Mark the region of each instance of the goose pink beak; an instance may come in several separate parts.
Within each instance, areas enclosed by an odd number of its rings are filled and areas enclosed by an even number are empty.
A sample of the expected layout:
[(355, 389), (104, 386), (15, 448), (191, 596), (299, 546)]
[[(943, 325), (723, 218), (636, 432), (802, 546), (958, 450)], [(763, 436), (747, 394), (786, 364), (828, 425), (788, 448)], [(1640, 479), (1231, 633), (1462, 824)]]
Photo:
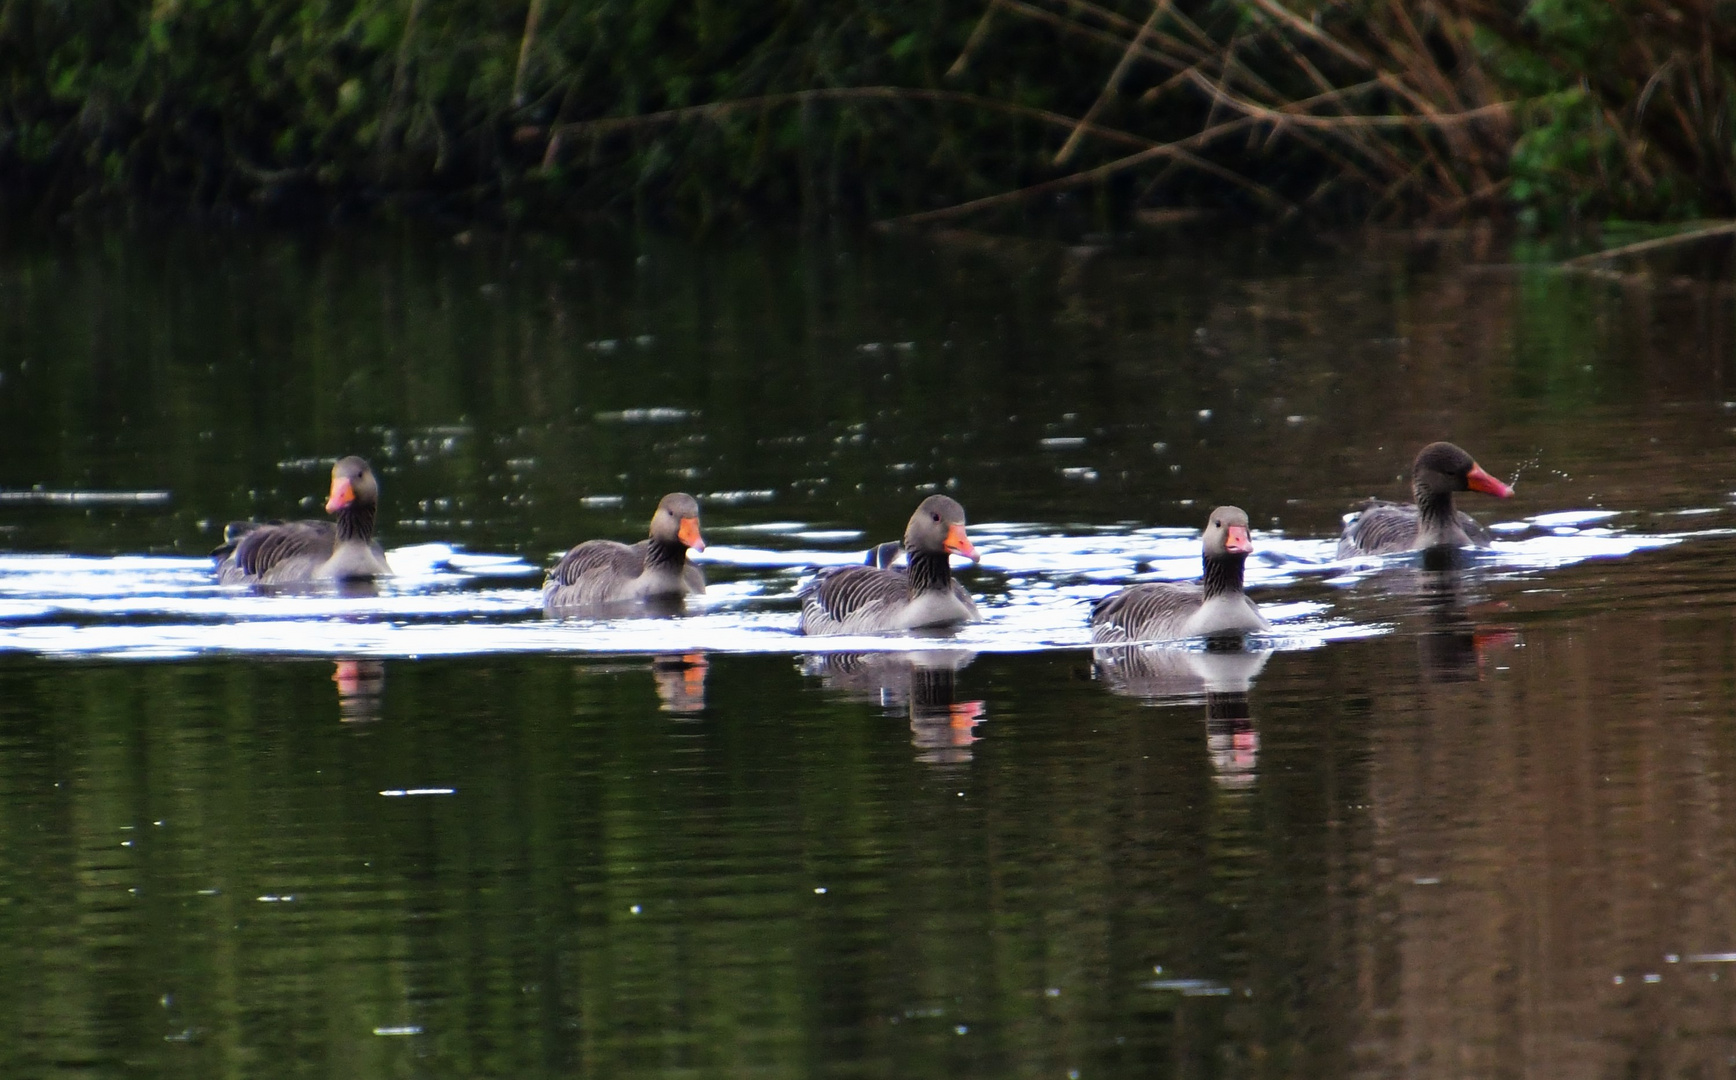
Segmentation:
[(1233, 525), (1226, 528), (1226, 535), (1225, 549), (1227, 553), (1245, 555), (1251, 553), (1253, 549), (1247, 527)]
[(350, 480), (346, 477), (333, 477), (329, 496), (325, 507), (327, 514), (334, 514), (355, 501), (355, 494)]
[(947, 536), (943, 546), (946, 551), (962, 555), (974, 561), (979, 561), (979, 555), (967, 536), (963, 524), (953, 524), (948, 526)]
[(706, 546), (702, 538), (697, 518), (687, 517), (681, 519), (678, 531), (678, 536), (682, 543), (692, 550), (698, 552), (703, 552)]
[(1499, 498), (1508, 498), (1514, 493), (1512, 488), (1489, 474), (1474, 463), (1466, 478), (1469, 489), (1492, 495)]

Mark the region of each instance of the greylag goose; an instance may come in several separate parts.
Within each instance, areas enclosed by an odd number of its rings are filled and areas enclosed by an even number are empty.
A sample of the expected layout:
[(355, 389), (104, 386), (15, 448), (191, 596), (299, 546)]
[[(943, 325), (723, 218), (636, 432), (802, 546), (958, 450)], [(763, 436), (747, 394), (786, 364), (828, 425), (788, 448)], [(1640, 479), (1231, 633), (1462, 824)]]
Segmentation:
[(1471, 490), (1507, 499), (1514, 489), (1482, 470), (1467, 452), (1449, 442), (1436, 442), (1422, 448), (1412, 466), (1413, 505), (1372, 499), (1345, 526), (1335, 555), (1338, 559), (1444, 547), (1488, 546), (1489, 532), (1468, 515), (1454, 509), (1453, 492)]
[(827, 568), (801, 589), (800, 632), (811, 635), (879, 633), (950, 626), (979, 619), (979, 611), (967, 591), (952, 578), (949, 559), (954, 552), (976, 561), (978, 554), (966, 535), (964, 510), (954, 499), (936, 494), (924, 500), (909, 520), (903, 541), (908, 569), (863, 565)]
[(1202, 534), (1203, 579), (1201, 585), (1146, 583), (1128, 586), (1094, 603), (1090, 618), (1094, 643), (1108, 643), (1171, 640), (1196, 637), (1223, 637), (1267, 630), (1270, 624), (1243, 591), (1244, 562), (1252, 550), (1247, 514), (1235, 506), (1222, 506), (1213, 511)]
[(687, 563), (688, 550), (703, 551), (705, 546), (700, 532), (698, 504), (689, 494), (673, 493), (664, 496), (653, 516), (647, 539), (631, 545), (608, 540), (589, 540), (570, 549), (548, 573), (543, 594), (545, 608), (581, 608), (648, 601), (678, 600), (688, 594), (705, 592), (704, 575), (698, 566)]
[(378, 483), (368, 463), (358, 456), (347, 456), (334, 463), (326, 510), (335, 521), (232, 522), (225, 529), (225, 543), (214, 550), (217, 577), (223, 584), (256, 584), (275, 585), (367, 579), (391, 575), (381, 547), (373, 538), (378, 498)]

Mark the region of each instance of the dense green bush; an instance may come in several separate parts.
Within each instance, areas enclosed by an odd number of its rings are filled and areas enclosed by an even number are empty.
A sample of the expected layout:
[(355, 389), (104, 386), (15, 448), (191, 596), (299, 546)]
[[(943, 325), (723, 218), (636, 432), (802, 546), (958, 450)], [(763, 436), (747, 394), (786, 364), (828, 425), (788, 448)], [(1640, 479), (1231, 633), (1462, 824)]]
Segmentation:
[[(1731, 144), (1733, 21), (1713, 0), (1190, 0), (1153, 6), (1145, 0), (763, 0), (3, 0), (0, 6), (0, 166), (9, 207), (55, 212), (88, 203), (298, 214), (387, 207), (550, 220), (591, 214), (630, 215), (702, 227), (721, 220), (834, 216), (871, 219), (931, 210), (1035, 186), (998, 207), (1046, 206), (1071, 187), (1100, 220), (1138, 206), (1213, 205), (1257, 212), (1412, 221), (1516, 206), (1544, 219), (1592, 216), (1679, 216), (1736, 210)], [(1092, 125), (1070, 141), (1072, 119), (1089, 115)]]

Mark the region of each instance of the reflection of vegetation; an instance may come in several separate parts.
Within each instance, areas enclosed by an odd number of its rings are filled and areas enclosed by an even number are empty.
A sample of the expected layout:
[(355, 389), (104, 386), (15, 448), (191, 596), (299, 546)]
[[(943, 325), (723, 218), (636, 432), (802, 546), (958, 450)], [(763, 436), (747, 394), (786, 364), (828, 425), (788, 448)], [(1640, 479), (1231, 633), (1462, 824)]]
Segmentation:
[[(37, 1076), (52, 1063), (123, 1061), (154, 1074), (234, 1076), (340, 1070), (354, 1077), (397, 1076), (414, 1055), (441, 1075), (665, 1075), (676, 1067), (714, 1074), (814, 1075), (817, 1062), (861, 1062), (871, 1075), (1146, 1074), (1155, 1062), (1209, 1063), (1227, 1042), (1256, 1057), (1269, 1040), (1329, 1053), (1331, 1034), (1293, 1022), (1281, 972), (1263, 966), (1279, 937), (1312, 939), (1313, 922), (1282, 933), (1274, 916), (1321, 892), (1315, 868), (1297, 863), (1282, 881), (1246, 870), (1265, 848), (1320, 829), (1309, 808), (1288, 819), (1220, 821), (1196, 705), (1170, 717), (1089, 691), (1064, 666), (979, 662), (1020, 707), (1030, 752), (978, 760), (971, 772), (913, 764), (906, 723), (817, 692), (790, 674), (788, 658), (719, 658), (709, 719), (680, 720), (659, 712), (649, 661), (596, 674), (565, 659), (388, 664), (379, 723), (344, 724), (327, 663), (0, 667), (0, 942), (13, 960), (1, 996), (13, 1021), (0, 1036), (0, 1070)], [(1144, 989), (1158, 963), (1171, 975), (1260, 990), (1261, 1023), (1227, 1030), (1221, 1017), (1243, 1002)], [(379, 790), (451, 785), (452, 797), (381, 798)], [(1284, 784), (1302, 791), (1318, 781), (1313, 765), (1298, 761)]]
[[(1640, 418), (1656, 396), (1628, 392), (1643, 381), (1688, 401), (1718, 400), (1730, 311), (1711, 294), (1658, 282), (1613, 291), (1602, 279), (1468, 270), (1451, 247), (1371, 249), (1359, 260), (1322, 261), (1317, 252), (1279, 247), (1260, 256), (1183, 244), (1172, 255), (1082, 261), (1045, 246), (757, 245), (717, 251), (651, 243), (632, 253), (476, 241), (469, 248), (380, 235), (322, 244), (184, 236), (17, 252), (0, 264), (0, 459), (0, 487), (162, 489), (173, 495), (166, 507), (7, 506), (0, 541), (7, 549), (208, 552), (229, 518), (318, 515), (330, 459), (350, 451), (368, 456), (382, 475), (382, 533), (391, 546), (431, 539), (524, 553), (538, 563), (586, 536), (639, 537), (658, 497), (679, 488), (701, 496), (708, 525), (795, 519), (863, 528), (874, 539), (897, 535), (924, 489), (952, 482), (975, 520), (1144, 521), (1197, 529), (1196, 510), (1179, 502), (1228, 491), (1296, 533), (1335, 535), (1341, 510), (1375, 491), (1427, 436), (1453, 433), (1496, 469), (1548, 445), (1555, 469), (1608, 460), (1608, 442), (1586, 416)], [(1689, 456), (1723, 431), (1711, 417), (1673, 415), (1656, 433)], [(1547, 403), (1553, 427), (1492, 431), (1489, 418)], [(771, 492), (768, 501), (712, 499), (717, 492)], [(630, 423), (620, 409), (681, 410)], [(1094, 484), (1061, 474), (1074, 466), (1098, 470)], [(1651, 489), (1625, 494), (1629, 505), (1650, 506)], [(1086, 440), (1077, 448), (1042, 446), (1055, 436)]]
[(1540, 217), (1729, 213), (1736, 204), (1730, 135), (1736, 27), (1723, 7), (1689, 0), (1162, 0), (951, 0), (941, 3), (728, 4), (601, 0), (438, 0), (215, 0), (199, 3), (85, 2), (0, 7), (0, 67), (10, 91), (0, 110), (0, 162), (54, 209), (94, 198), (289, 209), (366, 207), (395, 192), (409, 209), (489, 207), (513, 217), (614, 211), (703, 223), (752, 216), (919, 214), (978, 198), (1014, 206), (1073, 187), (1095, 191), (1109, 210), (1203, 202), (1262, 213), (1435, 219), (1514, 202)]

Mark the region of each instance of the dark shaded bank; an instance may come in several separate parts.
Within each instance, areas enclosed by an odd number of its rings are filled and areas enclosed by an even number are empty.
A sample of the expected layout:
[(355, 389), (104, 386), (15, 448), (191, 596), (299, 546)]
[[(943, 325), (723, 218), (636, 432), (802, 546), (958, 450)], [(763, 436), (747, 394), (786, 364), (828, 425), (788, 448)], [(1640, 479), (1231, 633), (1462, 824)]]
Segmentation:
[(970, 0), (728, 4), (704, 0), (80, 0), (6, 0), (0, 7), (0, 164), (7, 210), (49, 217), (94, 206), (298, 219), (387, 212), (556, 224), (607, 215), (693, 228), (746, 220), (991, 220), (1059, 210), (1089, 228), (1201, 206), (1247, 217), (1417, 223), (1512, 211), (1545, 222), (1728, 215), (1736, 208), (1731, 112), (1736, 75), (1736, 14), (1706, 0), (1325, 0)]

